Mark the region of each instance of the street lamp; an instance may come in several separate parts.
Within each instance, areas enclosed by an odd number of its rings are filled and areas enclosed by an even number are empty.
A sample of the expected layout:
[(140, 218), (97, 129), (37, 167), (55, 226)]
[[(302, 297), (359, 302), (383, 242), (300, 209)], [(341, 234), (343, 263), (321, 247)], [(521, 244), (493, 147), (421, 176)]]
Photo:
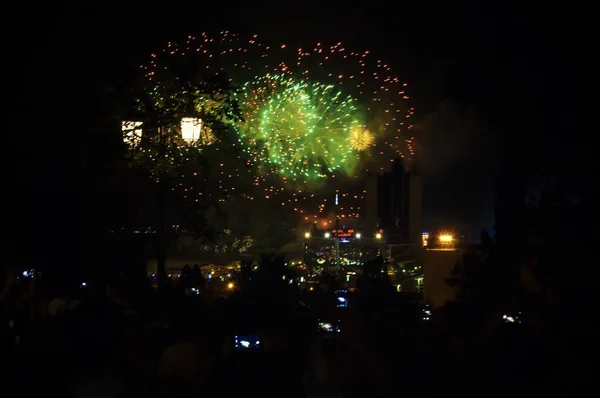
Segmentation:
[(189, 144), (192, 143), (197, 143), (200, 145), (208, 145), (216, 141), (216, 138), (209, 128), (205, 126), (200, 118), (195, 118), (187, 117), (181, 119), (181, 125), (180, 123), (181, 133), (181, 138)]
[(142, 131), (141, 127), (143, 122), (137, 121), (122, 121), (123, 141), (130, 147), (136, 146), (140, 143), (142, 136)]
[(324, 237), (328, 239), (329, 237), (330, 239), (330, 233), (328, 232), (324, 234)]
[(191, 143), (200, 140), (200, 133), (202, 129), (202, 123), (201, 119), (197, 118), (182, 118), (180, 126), (181, 130), (181, 137), (185, 142)]
[(309, 232), (305, 232), (304, 234), (304, 238), (306, 239), (310, 239), (311, 235)]
[(358, 240), (359, 239), (361, 238), (361, 234), (360, 233), (356, 233), (355, 236)]
[(382, 234), (380, 233), (376, 233), (375, 238), (378, 239), (382, 239)]
[(446, 234), (444, 234), (439, 236), (439, 241), (440, 243), (444, 243), (448, 244), (452, 242), (454, 239), (452, 235)]

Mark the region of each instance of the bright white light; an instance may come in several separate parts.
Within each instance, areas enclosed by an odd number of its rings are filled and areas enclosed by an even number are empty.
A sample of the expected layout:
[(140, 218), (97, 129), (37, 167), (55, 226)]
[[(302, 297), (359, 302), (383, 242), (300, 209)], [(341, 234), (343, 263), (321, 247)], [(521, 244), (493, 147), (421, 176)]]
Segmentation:
[(515, 323), (517, 320), (515, 317), (505, 314), (502, 316), (506, 323)]
[(136, 121), (122, 121), (122, 128), (123, 140), (127, 145), (131, 147), (139, 144), (141, 140), (142, 134), (142, 129), (138, 127), (142, 126), (142, 122)]
[(362, 238), (361, 237), (361, 234), (360, 233), (356, 233), (355, 237), (358, 239)]
[(199, 140), (202, 127), (202, 123), (201, 119), (197, 118), (183, 118), (181, 121), (181, 127), (182, 139), (187, 142), (194, 142)]
[(250, 346), (250, 342), (242, 340), (241, 342), (240, 340), (240, 344), (246, 348), (248, 348)]
[(214, 142), (216, 138), (212, 132), (208, 127), (204, 126), (201, 119), (197, 118), (182, 118), (181, 123), (181, 136), (183, 140), (189, 143), (197, 142), (202, 145), (208, 145)]
[(326, 233), (325, 233), (324, 237), (326, 238), (330, 238), (330, 233), (328, 232)]
[(381, 239), (382, 238), (382, 234), (380, 233), (378, 233), (375, 235), (376, 239)]
[(305, 239), (309, 239), (311, 236), (312, 235), (308, 232), (304, 232), (306, 233), (304, 235)]
[(334, 326), (330, 323), (322, 323), (321, 322), (320, 327), (326, 331), (330, 331), (333, 327)]

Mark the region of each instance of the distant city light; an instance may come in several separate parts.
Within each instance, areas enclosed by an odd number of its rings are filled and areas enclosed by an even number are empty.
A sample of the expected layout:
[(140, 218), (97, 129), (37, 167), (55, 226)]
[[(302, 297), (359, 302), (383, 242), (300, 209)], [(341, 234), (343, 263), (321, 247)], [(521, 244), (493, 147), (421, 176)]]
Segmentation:
[(228, 282), (228, 289), (232, 290), (234, 288), (234, 284), (230, 282), (229, 284)]
[[(515, 315), (515, 316), (510, 315), (508, 314), (504, 314), (502, 318), (504, 319), (505, 323), (521, 323), (520, 317)], [(519, 315), (521, 314), (519, 311)]]
[(308, 232), (304, 232), (306, 233), (304, 235), (305, 239), (309, 239), (311, 236), (312, 235)]
[(330, 233), (328, 232), (324, 234), (325, 239), (326, 238), (330, 238)]
[(422, 244), (425, 248), (428, 245), (429, 233), (427, 232), (423, 232), (422, 235)]
[(378, 239), (382, 239), (382, 234), (380, 233), (376, 233), (375, 238)]
[(356, 233), (355, 237), (358, 239), (362, 238), (361, 237), (361, 234), (360, 233)]

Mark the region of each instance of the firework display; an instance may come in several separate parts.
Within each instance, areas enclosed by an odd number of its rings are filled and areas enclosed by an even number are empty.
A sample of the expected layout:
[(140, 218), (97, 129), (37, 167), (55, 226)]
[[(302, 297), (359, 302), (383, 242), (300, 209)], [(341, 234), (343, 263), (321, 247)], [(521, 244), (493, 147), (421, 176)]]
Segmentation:
[[(303, 220), (325, 222), (331, 203), (331, 192), (338, 192), (343, 201), (338, 209), (340, 218), (358, 219), (365, 191), (358, 182), (364, 170), (386, 171), (397, 157), (409, 165), (414, 155), (414, 138), (411, 133), (411, 119), (415, 111), (409, 105), (405, 82), (396, 77), (387, 63), (374, 57), (370, 51), (356, 51), (337, 43), (330, 45), (319, 43), (306, 48), (293, 48), (284, 44), (270, 45), (261, 43), (256, 35), (247, 38), (225, 31), (213, 37), (206, 34), (197, 37), (189, 36), (180, 42), (170, 42), (162, 51), (152, 54), (148, 63), (141, 66), (149, 83), (157, 87), (155, 96), (158, 103), (166, 95), (175, 95), (160, 87), (171, 75), (183, 79), (191, 74), (224, 78), (238, 88), (236, 95), (243, 118), (232, 125), (238, 135), (236, 144), (223, 143), (218, 139), (203, 151), (217, 165), (212, 168), (215, 180), (212, 186), (219, 189), (221, 201), (236, 195), (252, 200), (259, 199), (273, 200), (301, 215)], [(232, 145), (242, 149), (241, 155), (223, 156)], [(197, 107), (209, 108), (219, 103), (213, 98)], [(192, 188), (181, 185), (188, 192), (194, 192)], [(206, 191), (204, 195), (217, 195)]]
[(245, 120), (238, 125), (240, 137), (256, 165), (275, 174), (290, 178), (301, 176), (308, 179), (322, 178), (335, 171), (351, 169), (354, 163), (354, 151), (350, 139), (352, 131), (362, 128), (354, 99), (336, 90), (335, 86), (297, 80), (287, 75), (268, 75), (242, 86), (240, 104)]
[(350, 144), (353, 149), (357, 151), (365, 151), (369, 149), (373, 144), (375, 142), (374, 137), (371, 132), (366, 129), (362, 128), (354, 128), (350, 134), (349, 138)]

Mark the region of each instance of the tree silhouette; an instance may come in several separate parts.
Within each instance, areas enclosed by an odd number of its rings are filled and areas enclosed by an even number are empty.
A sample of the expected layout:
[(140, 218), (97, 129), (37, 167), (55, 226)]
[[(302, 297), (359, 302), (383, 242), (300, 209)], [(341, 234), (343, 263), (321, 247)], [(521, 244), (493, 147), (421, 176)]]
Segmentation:
[(262, 253), (258, 265), (253, 265), (249, 262), (243, 263), (239, 278), (239, 284), (247, 297), (254, 300), (276, 307), (280, 306), (293, 305), (295, 297), (297, 296), (297, 284), (295, 280), (296, 276), (293, 270), (285, 266), (285, 257), (280, 255)]
[[(167, 225), (176, 225), (182, 215), (198, 215), (199, 207), (190, 195), (178, 195), (173, 193), (178, 182), (187, 175), (194, 174), (201, 177), (195, 179), (196, 190), (201, 190), (205, 180), (202, 176), (208, 174), (211, 164), (207, 160), (206, 153), (219, 147), (211, 148), (210, 142), (202, 138), (195, 142), (187, 142), (182, 138), (180, 123), (183, 118), (201, 119), (202, 125), (201, 137), (205, 134), (210, 134), (215, 143), (230, 147), (234, 137), (230, 123), (240, 119), (239, 109), (232, 95), (234, 89), (225, 76), (203, 76), (178, 67), (164, 69), (159, 75), (147, 76), (138, 80), (124, 97), (128, 105), (127, 112), (120, 116), (122, 120), (131, 120), (139, 123), (124, 130), (124, 134), (129, 137), (140, 129), (143, 133), (136, 142), (130, 142), (128, 157), (134, 167), (147, 171), (149, 178), (155, 183), (157, 251), (157, 280), (159, 287), (166, 281), (165, 261), (169, 237)], [(186, 227), (193, 227), (193, 222), (187, 222)], [(191, 71), (200, 70), (188, 65)], [(188, 169), (192, 164), (195, 171)], [(196, 206), (196, 212), (189, 209)], [(194, 218), (195, 223), (201, 218)]]
[(387, 273), (387, 267), (382, 257), (378, 257), (365, 262), (362, 273), (357, 280), (356, 285), (358, 289), (358, 300), (363, 310), (367, 310), (380, 307), (386, 304), (396, 291)]
[(450, 277), (446, 278), (446, 283), (450, 286), (457, 288), (459, 300), (475, 305), (487, 311), (508, 310), (513, 306), (518, 284), (518, 275), (515, 261), (507, 264), (499, 260), (502, 258), (498, 255), (494, 241), (486, 231), (481, 231), (481, 244), (467, 252), (450, 273)]

